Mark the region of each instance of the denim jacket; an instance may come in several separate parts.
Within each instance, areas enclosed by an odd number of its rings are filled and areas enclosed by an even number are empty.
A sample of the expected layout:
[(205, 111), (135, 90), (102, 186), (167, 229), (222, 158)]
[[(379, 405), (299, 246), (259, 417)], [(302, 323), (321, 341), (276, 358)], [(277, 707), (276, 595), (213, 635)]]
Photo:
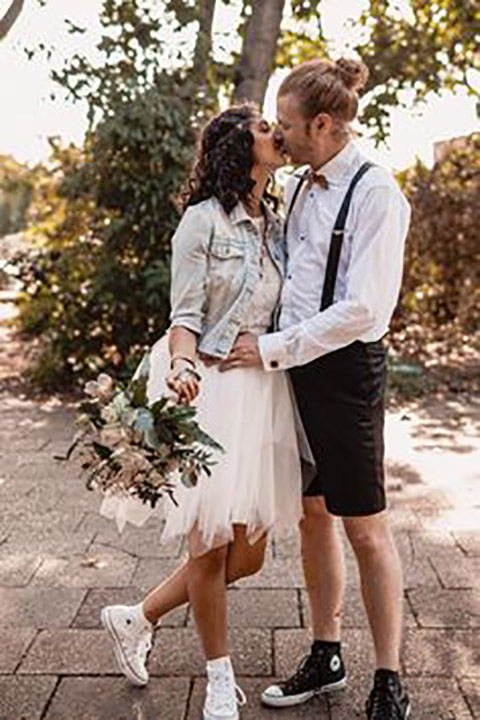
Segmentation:
[[(188, 208), (182, 218), (172, 240), (171, 327), (181, 326), (197, 333), (197, 347), (200, 352), (222, 358), (228, 355), (241, 328), (247, 321), (252, 296), (259, 279), (261, 240), (258, 230), (240, 202), (228, 216), (218, 200), (213, 197)], [(267, 222), (266, 237), (266, 247), (283, 280), (285, 268), (285, 247), (282, 221), (265, 205)], [(278, 315), (278, 306), (273, 315)]]

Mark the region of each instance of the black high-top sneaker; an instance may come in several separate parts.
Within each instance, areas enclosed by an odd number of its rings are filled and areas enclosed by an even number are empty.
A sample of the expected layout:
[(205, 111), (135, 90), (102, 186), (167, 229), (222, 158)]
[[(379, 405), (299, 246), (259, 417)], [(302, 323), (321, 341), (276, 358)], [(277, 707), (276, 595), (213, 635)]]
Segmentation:
[(285, 681), (270, 686), (262, 693), (261, 698), (262, 703), (271, 707), (287, 707), (297, 705), (306, 702), (315, 696), (344, 688), (346, 684), (346, 675), (344, 665), (341, 656), (339, 643), (323, 643), (317, 640), (312, 646), (310, 654), (303, 659), (294, 675)]
[(410, 717), (411, 707), (408, 695), (402, 685), (397, 673), (381, 669), (376, 671), (373, 688), (366, 703), (366, 712), (368, 720), (406, 720)]

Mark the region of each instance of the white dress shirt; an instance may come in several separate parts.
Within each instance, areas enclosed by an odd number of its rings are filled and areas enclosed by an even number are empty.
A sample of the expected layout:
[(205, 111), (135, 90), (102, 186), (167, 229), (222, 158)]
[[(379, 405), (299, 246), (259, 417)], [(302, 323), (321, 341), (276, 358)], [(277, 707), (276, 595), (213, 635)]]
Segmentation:
[[(341, 152), (318, 170), (327, 177), (328, 189), (315, 185), (308, 187), (306, 182), (298, 195), (289, 221), (287, 234), (288, 268), (282, 295), (282, 306), (278, 332), (261, 336), (259, 340), (261, 357), (266, 370), (285, 369), (305, 364), (355, 341), (371, 342), (379, 340), (387, 331), (399, 294), (402, 275), (404, 248), (410, 217), (410, 207), (390, 171), (378, 166), (371, 167), (361, 179), (354, 191), (347, 219), (334, 294), (334, 304), (320, 312), (320, 307), (326, 266), (333, 228), (343, 200), (355, 173), (366, 160), (354, 142), (349, 142)], [(287, 182), (285, 193), (288, 208), (296, 186), (306, 168), (301, 168)]]

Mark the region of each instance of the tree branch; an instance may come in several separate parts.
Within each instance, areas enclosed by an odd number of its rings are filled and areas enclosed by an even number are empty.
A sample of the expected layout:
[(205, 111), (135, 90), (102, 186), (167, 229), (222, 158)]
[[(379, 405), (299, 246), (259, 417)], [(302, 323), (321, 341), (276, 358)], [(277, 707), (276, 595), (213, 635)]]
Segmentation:
[(24, 0), (13, 0), (12, 4), (5, 14), (0, 20), (0, 41), (4, 39), (7, 35), (17, 20), (22, 11), (24, 4)]

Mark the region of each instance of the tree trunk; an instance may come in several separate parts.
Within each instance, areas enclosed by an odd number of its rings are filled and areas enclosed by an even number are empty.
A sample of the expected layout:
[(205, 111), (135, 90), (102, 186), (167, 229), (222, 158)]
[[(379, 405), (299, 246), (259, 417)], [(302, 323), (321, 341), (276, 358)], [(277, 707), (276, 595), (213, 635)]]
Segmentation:
[(234, 86), (233, 101), (238, 102), (245, 100), (251, 100), (262, 106), (269, 78), (273, 69), (278, 38), (285, 4), (285, 0), (256, 0), (253, 4), (252, 13), (247, 22), (245, 36), (239, 65), (234, 80)]
[(216, 0), (201, 0), (198, 4), (198, 15), (199, 27), (195, 46), (193, 66), (193, 71), (195, 79), (200, 89), (207, 89), (208, 75), (208, 69), (212, 47), (212, 32), (213, 22)]
[(12, 4), (5, 14), (0, 20), (0, 40), (4, 39), (8, 33), (11, 29), (18, 18), (23, 8), (24, 4), (24, 0), (13, 0)]

